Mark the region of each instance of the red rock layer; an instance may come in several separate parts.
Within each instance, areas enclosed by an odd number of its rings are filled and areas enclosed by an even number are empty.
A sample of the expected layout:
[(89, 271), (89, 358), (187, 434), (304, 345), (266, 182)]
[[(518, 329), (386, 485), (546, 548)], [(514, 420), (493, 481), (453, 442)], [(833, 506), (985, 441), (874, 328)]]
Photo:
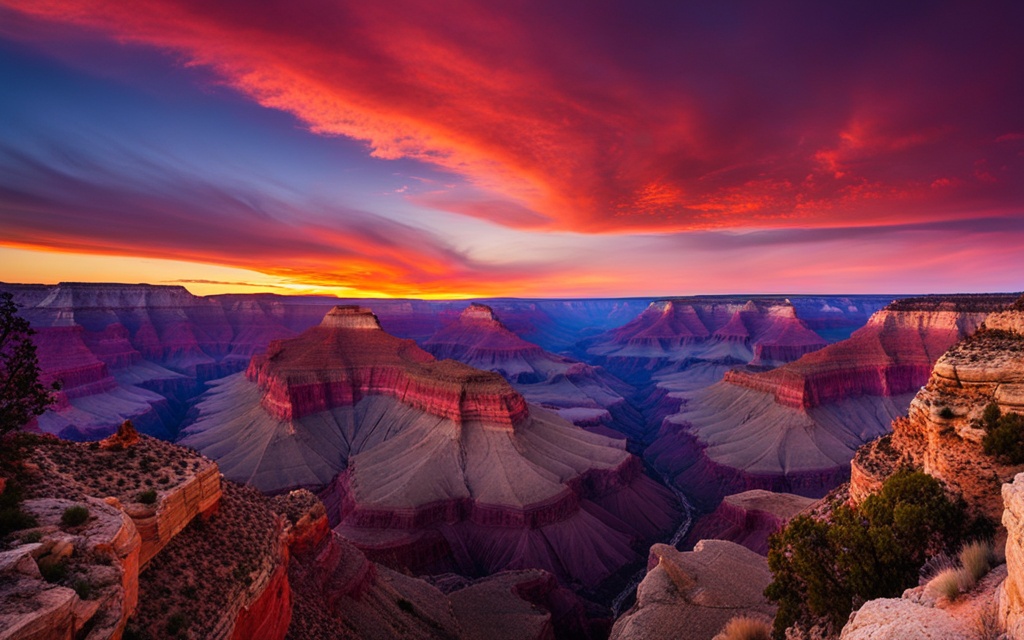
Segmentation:
[(75, 398), (111, 390), (116, 387), (116, 382), (109, 374), (106, 364), (97, 359), (83, 341), (84, 329), (79, 326), (47, 327), (38, 329), (32, 339), (37, 348), (37, 354), (44, 384), (57, 380), (61, 383), (61, 395), (65, 398)]
[(912, 392), (927, 382), (932, 366), (945, 351), (958, 341), (975, 330), (994, 307), (986, 311), (972, 310), (959, 312), (955, 303), (930, 301), (915, 308), (904, 304), (875, 313), (866, 326), (857, 331), (848, 339), (808, 354), (795, 361), (768, 372), (728, 371), (724, 379), (730, 383), (773, 394), (780, 405), (804, 409), (866, 395), (891, 396)]
[(716, 539), (734, 542), (762, 555), (767, 555), (769, 535), (785, 526), (786, 522), (800, 511), (815, 503), (813, 499), (793, 495), (761, 491), (751, 491), (726, 497), (712, 513), (699, 519), (687, 536), (687, 545), (694, 545), (702, 539)]
[(292, 594), (288, 577), (289, 556), (286, 545), (282, 551), (277, 567), (254, 601), (240, 610), (236, 618), (230, 640), (248, 640), (252, 639), (281, 640), (286, 636), (291, 621), (292, 611)]
[(655, 346), (668, 350), (711, 340), (740, 343), (751, 346), (759, 359), (791, 359), (821, 348), (826, 342), (796, 317), (795, 308), (787, 301), (749, 301), (743, 304), (719, 300), (697, 298), (672, 300), (653, 303), (637, 318), (611, 333), (612, 342), (622, 345), (637, 346)]
[(457, 321), (445, 326), (424, 343), (424, 347), (440, 359), (448, 358), (464, 361), (468, 359), (477, 360), (492, 360), (497, 365), (501, 359), (517, 356), (541, 355), (545, 352), (540, 346), (527, 342), (511, 331), (496, 317), (489, 306), (473, 303), (462, 312)]
[(98, 332), (85, 332), (83, 336), (84, 341), (91, 352), (111, 369), (119, 369), (138, 364), (143, 360), (142, 354), (132, 346), (129, 332), (120, 322), (110, 325)]
[(411, 341), (398, 339), (381, 330), (375, 316), (367, 310), (354, 307), (337, 307), (325, 317), (324, 323), (295, 338), (272, 342), (266, 354), (252, 358), (246, 375), (264, 390), (263, 406), (271, 415), (288, 421), (336, 407), (351, 406), (367, 395), (390, 395), (411, 406), (458, 423), (480, 422), (509, 428), (526, 417), (528, 412), (525, 400), (497, 374), (478, 370), (454, 361), (437, 361)]

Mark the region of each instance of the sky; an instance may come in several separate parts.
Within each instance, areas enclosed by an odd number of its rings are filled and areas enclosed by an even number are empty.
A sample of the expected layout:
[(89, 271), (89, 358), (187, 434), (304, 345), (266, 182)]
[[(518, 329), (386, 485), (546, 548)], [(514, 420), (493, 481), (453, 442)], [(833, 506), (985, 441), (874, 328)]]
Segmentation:
[(901, 293), (1021, 291), (1024, 280), (1024, 2), (808, 2), (481, 1), (0, 0), (0, 282), (104, 281), (181, 284), (198, 294), (259, 291), (377, 297), (601, 297), (736, 293)]

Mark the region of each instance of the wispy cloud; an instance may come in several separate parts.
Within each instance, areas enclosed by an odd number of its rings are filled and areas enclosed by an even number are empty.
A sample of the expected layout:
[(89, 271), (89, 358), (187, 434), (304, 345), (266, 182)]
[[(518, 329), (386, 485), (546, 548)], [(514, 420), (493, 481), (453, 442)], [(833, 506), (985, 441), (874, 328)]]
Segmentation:
[(603, 4), (568, 2), (479, 3), (466, 0), (319, 3), (302, 9), (291, 3), (81, 0), (2, 0), (2, 4), (51, 20), (99, 28), (117, 38), (175, 51), (191, 64), (207, 66), (228, 84), (261, 104), (295, 114), (315, 132), (361, 139), (378, 158), (413, 158), (458, 173), (491, 196), (482, 201), (455, 193), (433, 197), (434, 206), (512, 227), (596, 232), (836, 225), (843, 220), (865, 224), (916, 222), (1018, 211), (1024, 199), (1024, 158), (1018, 134), (1024, 97), (1015, 79), (1024, 77), (1024, 56), (1013, 55), (1024, 19), (1018, 2), (981, 6), (955, 2), (888, 8), (836, 7), (804, 2), (705, 7), (675, 3)]

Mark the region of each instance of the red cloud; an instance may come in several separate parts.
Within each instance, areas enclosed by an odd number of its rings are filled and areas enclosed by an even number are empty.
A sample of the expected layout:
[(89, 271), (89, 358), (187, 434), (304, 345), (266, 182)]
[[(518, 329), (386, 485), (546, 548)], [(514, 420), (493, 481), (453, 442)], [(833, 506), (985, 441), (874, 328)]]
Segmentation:
[[(209, 67), (224, 81), (265, 106), (291, 112), (317, 133), (362, 139), (376, 158), (415, 158), (463, 175), (489, 198), (434, 195), (433, 205), (512, 227), (601, 232), (757, 226), (818, 226), (936, 219), (1018, 210), (1024, 199), (1024, 159), (1003, 149), (1024, 110), (1024, 97), (1010, 85), (1024, 74), (1024, 57), (998, 55), (1016, 42), (1019, 16), (978, 8), (973, 15), (946, 6), (934, 9), (927, 22), (912, 14), (849, 16), (795, 7), (750, 10), (736, 14), (683, 10), (671, 3), (650, 12), (557, 3), (483, 3), (458, 0), (379, 2), (247, 2), (79, 0), (0, 0), (3, 4), (38, 17), (105, 30), (117, 38), (179, 52), (189, 63)], [(971, 162), (988, 157), (999, 170), (976, 172)]]

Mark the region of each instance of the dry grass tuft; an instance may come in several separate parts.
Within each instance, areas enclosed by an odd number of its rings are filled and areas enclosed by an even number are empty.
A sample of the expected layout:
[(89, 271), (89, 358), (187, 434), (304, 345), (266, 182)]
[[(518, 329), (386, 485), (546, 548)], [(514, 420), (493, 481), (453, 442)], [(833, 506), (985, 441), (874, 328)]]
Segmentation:
[(933, 597), (937, 598), (944, 598), (949, 601), (953, 601), (964, 591), (968, 590), (973, 584), (968, 585), (965, 581), (970, 581), (970, 575), (961, 569), (953, 567), (949, 567), (936, 573), (927, 584), (925, 588), (926, 592)]
[(982, 578), (988, 573), (993, 557), (993, 546), (990, 542), (984, 541), (975, 541), (964, 545), (961, 549), (959, 555), (960, 564), (963, 568), (972, 578), (976, 582)]
[(771, 636), (771, 627), (770, 623), (762, 619), (743, 616), (739, 616), (730, 620), (723, 628), (721, 632), (715, 636), (713, 640), (770, 640)]

